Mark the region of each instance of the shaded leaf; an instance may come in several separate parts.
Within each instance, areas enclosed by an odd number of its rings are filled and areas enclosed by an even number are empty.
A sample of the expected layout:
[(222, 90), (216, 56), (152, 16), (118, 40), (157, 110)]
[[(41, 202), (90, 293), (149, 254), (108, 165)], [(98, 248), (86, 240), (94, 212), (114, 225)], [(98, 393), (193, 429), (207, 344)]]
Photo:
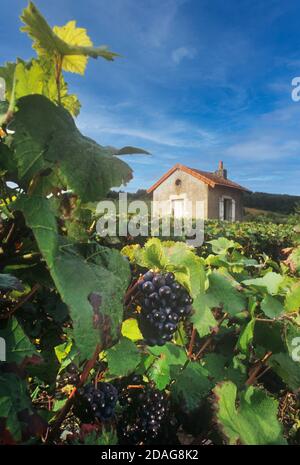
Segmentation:
[(261, 390), (250, 386), (245, 392), (241, 393), (239, 408), (236, 407), (237, 395), (237, 388), (232, 382), (228, 381), (216, 386), (214, 390), (215, 400), (215, 413), (218, 424), (226, 439), (229, 444), (261, 445), (282, 444), (286, 444), (286, 440), (283, 437), (282, 428), (277, 418), (278, 406), (278, 402)]
[(171, 386), (171, 390), (174, 400), (188, 412), (190, 412), (198, 408), (202, 400), (209, 394), (212, 384), (208, 377), (208, 372), (206, 369), (196, 362), (190, 362), (187, 366), (179, 375), (176, 379), (176, 382)]

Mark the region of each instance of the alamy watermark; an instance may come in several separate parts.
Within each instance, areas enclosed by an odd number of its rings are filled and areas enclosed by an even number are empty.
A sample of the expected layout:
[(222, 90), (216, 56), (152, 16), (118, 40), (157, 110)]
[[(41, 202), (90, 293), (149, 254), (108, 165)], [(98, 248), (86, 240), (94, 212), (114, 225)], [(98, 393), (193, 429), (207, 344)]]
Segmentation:
[(6, 360), (6, 342), (4, 338), (0, 337), (0, 362), (5, 362)]
[(1, 76), (0, 78), (0, 101), (5, 101), (6, 85), (5, 81)]
[(111, 236), (112, 237), (126, 237), (129, 235), (133, 237), (143, 236), (144, 237), (184, 237), (189, 245), (196, 247), (201, 246), (204, 240), (204, 201), (191, 201), (186, 196), (183, 198), (173, 198), (169, 200), (148, 202), (137, 200), (128, 202), (127, 193), (120, 193), (118, 201), (106, 200), (99, 202), (97, 206), (96, 213), (99, 218), (96, 225), (97, 234), (101, 237)]
[(291, 95), (293, 101), (295, 102), (299, 102), (300, 100), (300, 77), (294, 77), (292, 80), (292, 87), (293, 87)]
[(291, 354), (293, 361), (298, 362), (300, 362), (300, 337), (296, 337), (292, 339), (291, 344), (294, 349), (293, 349)]

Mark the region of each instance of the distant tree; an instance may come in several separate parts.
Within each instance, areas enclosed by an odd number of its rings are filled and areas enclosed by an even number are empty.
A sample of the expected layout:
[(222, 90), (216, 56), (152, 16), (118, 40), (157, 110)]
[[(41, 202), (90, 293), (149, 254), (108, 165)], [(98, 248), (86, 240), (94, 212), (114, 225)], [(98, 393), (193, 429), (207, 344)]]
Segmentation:
[(275, 212), (285, 214), (290, 214), (294, 213), (295, 205), (300, 202), (300, 196), (295, 196), (284, 194), (273, 194), (258, 192), (252, 193), (244, 193), (244, 206), (246, 207), (253, 208)]

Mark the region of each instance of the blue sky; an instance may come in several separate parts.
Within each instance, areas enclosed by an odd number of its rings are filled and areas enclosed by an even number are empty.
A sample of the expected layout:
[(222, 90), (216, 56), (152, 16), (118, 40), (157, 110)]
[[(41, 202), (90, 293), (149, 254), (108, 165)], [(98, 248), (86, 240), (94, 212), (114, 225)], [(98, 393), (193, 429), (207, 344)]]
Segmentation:
[[(255, 191), (300, 194), (300, 102), (294, 102), (291, 97), (291, 80), (300, 74), (300, 2), (295, 0), (127, 0), (35, 0), (51, 25), (62, 25), (70, 19), (77, 19), (79, 26), (86, 27), (95, 45), (105, 44), (123, 56), (112, 63), (101, 60), (90, 60), (85, 78), (69, 73), (66, 77), (72, 91), (78, 94), (83, 106), (77, 123), (82, 131), (102, 144), (119, 146), (132, 145), (143, 147), (152, 153), (151, 157), (126, 157), (136, 173), (134, 179), (128, 186), (128, 190), (147, 188), (174, 164), (178, 162), (203, 170), (213, 170), (221, 158), (228, 169), (230, 178)], [(19, 57), (29, 58), (35, 54), (27, 36), (19, 31), (20, 22), (18, 17), (27, 0), (10, 0), (1, 4), (0, 43), (0, 63)]]

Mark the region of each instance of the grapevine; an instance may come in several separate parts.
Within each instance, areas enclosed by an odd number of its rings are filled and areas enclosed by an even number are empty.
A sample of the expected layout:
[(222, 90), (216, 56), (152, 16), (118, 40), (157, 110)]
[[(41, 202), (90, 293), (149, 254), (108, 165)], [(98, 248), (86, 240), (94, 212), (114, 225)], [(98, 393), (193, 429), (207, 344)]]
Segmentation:
[[(121, 148), (103, 146), (82, 134), (75, 124), (81, 104), (66, 83), (69, 70), (84, 75), (89, 59), (98, 58), (113, 61), (119, 56), (104, 46), (94, 47), (87, 31), (71, 21), (62, 27), (52, 27), (33, 3), (29, 2), (21, 16), (24, 31), (32, 39), (36, 55), (28, 61), (18, 59), (0, 67), (0, 77), (7, 81), (5, 101), (0, 103), (0, 355), (0, 444), (93, 444), (97, 445), (210, 444), (299, 444), (300, 419), (299, 400), (300, 372), (298, 340), (300, 336), (300, 227), (295, 226), (296, 214), (290, 224), (206, 222), (203, 246), (195, 248), (178, 238), (154, 237), (101, 238), (97, 231), (98, 212), (95, 205), (109, 196), (110, 189), (122, 186), (133, 177), (132, 169), (120, 156), (126, 154), (148, 154), (146, 150), (129, 146)], [(73, 35), (81, 42), (73, 45)]]

